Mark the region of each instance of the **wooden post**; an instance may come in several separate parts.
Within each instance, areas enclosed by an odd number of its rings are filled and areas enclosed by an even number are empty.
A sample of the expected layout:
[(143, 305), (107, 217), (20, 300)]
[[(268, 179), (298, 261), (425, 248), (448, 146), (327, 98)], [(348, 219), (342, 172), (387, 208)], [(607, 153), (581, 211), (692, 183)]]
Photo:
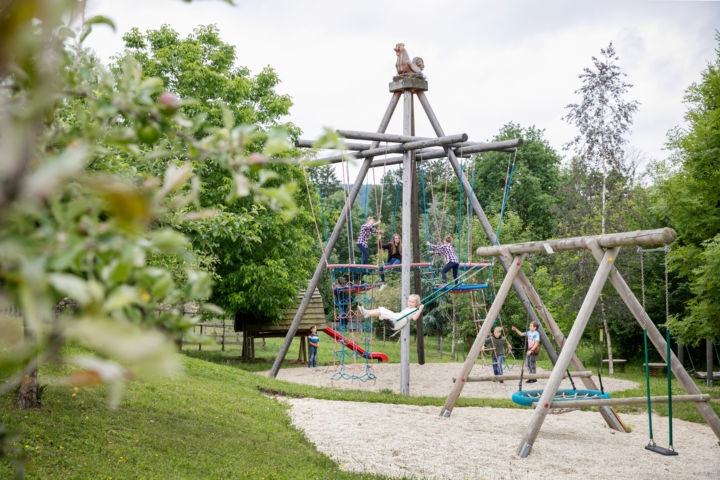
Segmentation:
[(616, 247), (606, 251), (578, 313), (570, 333), (554, 367), (538, 403), (539, 407), (535, 409), (517, 450), (517, 454), (522, 458), (527, 457), (531, 450), (536, 437), (549, 410), (548, 407), (551, 403), (560, 385), (562, 378), (570, 363), (571, 358), (577, 348), (590, 317), (609, 275), (620, 247)]
[(713, 387), (714, 368), (713, 353), (713, 345), (710, 339), (706, 339), (706, 369), (707, 371), (706, 384), (709, 388)]
[[(402, 245), (403, 253), (401, 263), (401, 309), (405, 309), (410, 291), (411, 256), (412, 216), (411, 200), (412, 196), (412, 173), (413, 169), (412, 152), (407, 151), (404, 153), (403, 170), (402, 227)], [(409, 396), (410, 330), (410, 321), (401, 329), (401, 355), (400, 378), (400, 394)], [(412, 90), (406, 88), (403, 92), (403, 135), (411, 135), (413, 127), (412, 109), (413, 97)]]
[[(417, 164), (415, 160), (415, 153), (413, 150), (412, 155), (412, 190), (411, 195), (412, 217), (412, 260), (415, 264), (420, 262), (419, 221), (419, 211), (418, 198), (419, 184), (417, 172)], [(424, 347), (423, 315), (421, 313), (416, 322), (416, 341), (417, 361), (420, 366), (425, 363)], [(413, 292), (422, 297), (422, 292), (421, 275), (419, 269), (413, 270)], [(414, 114), (414, 102), (412, 105), (412, 135), (415, 135)]]
[[(611, 405), (615, 406), (626, 405), (647, 405), (648, 397), (643, 397), (598, 398), (558, 401), (551, 403), (550, 408), (582, 408), (598, 406), (607, 406)], [(700, 402), (707, 402), (710, 398), (710, 394), (698, 394), (694, 395), (672, 395), (672, 403), (691, 402), (695, 403)], [(650, 397), (651, 403), (668, 403), (669, 400), (667, 395), (655, 396)], [(538, 409), (539, 402), (536, 406)]]
[[(333, 231), (326, 245), (323, 255), (320, 259), (304, 296), (298, 308), (271, 369), (269, 376), (276, 377), (305, 312), (322, 274), (326, 266), (326, 260), (330, 255), (340, 235), (350, 208), (353, 204), (372, 162), (372, 157), (368, 157), (362, 164), (356, 180), (336, 223)], [(382, 134), (387, 127), (400, 97), (399, 93), (394, 92), (378, 130)]]
[[(666, 354), (667, 348), (665, 338), (659, 331), (616, 268), (612, 268), (609, 280), (636, 319), (647, 332), (648, 337), (663, 359), (667, 362)], [(671, 359), (670, 364), (672, 372), (688, 394), (701, 394), (700, 390), (674, 354), (671, 353)], [(706, 402), (697, 402), (696, 406), (719, 440), (720, 438), (720, 420), (712, 408)], [(590, 246), (593, 255), (596, 261), (601, 261), (599, 248)]]
[(457, 377), (459, 381), (454, 382), (453, 387), (440, 413), (442, 416), (449, 417), (458, 399), (465, 384), (465, 380), (469, 375), (492, 327), (506, 299), (514, 279), (521, 267), (523, 261), (526, 255), (522, 254), (513, 259), (506, 275), (488, 312), (480, 330), (476, 337), (470, 350)]
[[(538, 313), (550, 330), (557, 345), (562, 349), (565, 343), (565, 338), (561, 330), (538, 294), (531, 285), (529, 280), (523, 271), (520, 271), (517, 277)], [(624, 425), (614, 410), (610, 407), (602, 406), (599, 411), (609, 427), (619, 431), (627, 431)], [(574, 352), (571, 358), (571, 366), (577, 371), (585, 370), (584, 364)], [(580, 379), (586, 389), (595, 390), (599, 390), (592, 377), (581, 377)], [(554, 365), (557, 361), (557, 356), (553, 360)]]

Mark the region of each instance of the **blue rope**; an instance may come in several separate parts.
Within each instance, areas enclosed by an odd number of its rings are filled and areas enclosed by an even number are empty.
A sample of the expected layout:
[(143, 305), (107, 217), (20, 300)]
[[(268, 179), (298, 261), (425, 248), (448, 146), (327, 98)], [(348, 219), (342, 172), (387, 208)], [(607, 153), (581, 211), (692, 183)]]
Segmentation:
[(463, 161), (461, 157), (460, 169), (459, 184), (459, 205), (458, 228), (458, 243), (459, 251), (461, 251), (460, 246), (462, 235), (462, 185), (463, 165), (462, 163)]
[[(469, 252), (469, 245), (471, 225), (471, 221), (472, 217), (470, 209), (471, 208), (469, 205), (467, 215), (467, 221), (468, 227), (466, 240), (465, 257), (465, 261), (468, 262)], [(473, 168), (472, 179), (471, 189), (474, 193), (475, 168)]]
[(501, 215), (499, 221), (498, 229), (496, 235), (496, 239), (495, 244), (497, 245), (499, 242), (501, 226), (504, 213), (511, 186), (512, 175), (513, 175), (515, 165), (516, 151), (513, 156), (513, 160), (510, 172), (506, 189), (501, 210)]
[[(425, 226), (426, 242), (429, 242), (429, 231), (427, 218), (426, 199), (425, 187), (424, 178), (424, 168), (421, 168), (421, 178), (423, 194), (423, 206), (425, 221)], [(427, 255), (431, 258), (430, 254)]]

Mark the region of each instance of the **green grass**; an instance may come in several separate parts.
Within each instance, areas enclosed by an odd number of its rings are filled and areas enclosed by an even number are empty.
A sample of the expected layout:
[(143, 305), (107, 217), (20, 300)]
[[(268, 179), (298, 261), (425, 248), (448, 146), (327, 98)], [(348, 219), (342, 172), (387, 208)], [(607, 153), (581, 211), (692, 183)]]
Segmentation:
[[(201, 358), (217, 363), (233, 364), (246, 371), (258, 371), (269, 370), (280, 349), (283, 338), (267, 338), (264, 347), (261, 340), (257, 338), (255, 348), (255, 360), (242, 362), (240, 356), (241, 352), (239, 348), (227, 349), (223, 353), (218, 345), (203, 345), (199, 351), (197, 346), (191, 345), (184, 346), (183, 353), (196, 358)], [(389, 335), (393, 332), (388, 328), (388, 335), (385, 343), (381, 338), (372, 340), (370, 351), (386, 353), (390, 363), (400, 363), (400, 351), (399, 334), (390, 339)], [(425, 337), (425, 363), (435, 363), (452, 362), (450, 354), (450, 341), (443, 340), (443, 353), (441, 357), (437, 350), (437, 342), (435, 337)], [(334, 358), (334, 339), (320, 332), (320, 346), (318, 352), (318, 365), (332, 365)], [(299, 338), (295, 338), (292, 342), (288, 351), (284, 368), (292, 368), (305, 365), (297, 362), (300, 342)], [(417, 363), (416, 338), (413, 334), (410, 342), (412, 346), (410, 354), (410, 363)], [(457, 345), (457, 360), (462, 361), (467, 350)], [(356, 342), (362, 347), (362, 343)]]
[[(26, 453), (31, 465), (27, 478), (91, 478), (95, 479), (142, 478), (229, 478), (304, 479), (323, 478), (340, 479), (385, 478), (344, 472), (327, 457), (321, 454), (291, 425), (285, 407), (258, 391), (259, 386), (271, 386), (275, 382), (244, 371), (191, 358), (185, 358), (186, 374), (180, 378), (152, 383), (133, 382), (129, 384), (120, 408), (112, 411), (107, 408), (105, 388), (81, 389), (75, 393), (71, 387), (49, 387), (45, 390), (42, 409), (20, 411), (14, 408), (11, 395), (0, 396), (0, 422), (19, 433), (20, 438), (16, 445)], [(8, 463), (0, 463), (0, 478), (12, 478), (12, 470)]]
[[(106, 392), (104, 388), (74, 390), (69, 387), (50, 386), (45, 390), (42, 409), (23, 411), (15, 410), (11, 394), (0, 397), (0, 422), (19, 432), (20, 438), (15, 445), (26, 452), (32, 466), (27, 478), (303, 478), (330, 478), (351, 479), (384, 477), (348, 473), (319, 452), (290, 423), (285, 407), (263, 393), (334, 400), (437, 406), (442, 406), (445, 397), (415, 397), (398, 395), (386, 390), (379, 392), (324, 388), (285, 382), (248, 372), (269, 369), (281, 339), (269, 339), (264, 351), (258, 342), (256, 352), (261, 359), (251, 363), (240, 362), (240, 349), (221, 352), (217, 349), (188, 350), (184, 361), (186, 372), (182, 377), (150, 383), (136, 381), (129, 383), (119, 410), (109, 410), (106, 405)], [(645, 395), (644, 369), (629, 364), (626, 371), (615, 376), (640, 383), (640, 388), (614, 393), (616, 397)], [(520, 408), (509, 399), (461, 398), (456, 405)], [(696, 422), (704, 422), (693, 404), (674, 404), (673, 417)], [(666, 394), (666, 378), (651, 378), (651, 394)], [(332, 361), (331, 342), (326, 341), (321, 349), (321, 363)], [(393, 359), (399, 360), (399, 347), (388, 342), (384, 351)], [(698, 381), (700, 389), (716, 399), (720, 399), (720, 387), (708, 389)], [(0, 478), (9, 478), (13, 472), (8, 464), (0, 462)], [(645, 407), (620, 407), (619, 412), (645, 413)], [(41, 373), (41, 379), (53, 374), (64, 373), (56, 368), (46, 368)], [(656, 414), (667, 415), (667, 404), (653, 405)], [(427, 361), (438, 361), (437, 353), (428, 348)], [(297, 342), (293, 343), (289, 358), (297, 358)], [(675, 380), (673, 394), (685, 393)], [(720, 415), (720, 402), (710, 404)], [(540, 363), (543, 368), (551, 367), (545, 357)], [(442, 360), (449, 361), (447, 353)]]

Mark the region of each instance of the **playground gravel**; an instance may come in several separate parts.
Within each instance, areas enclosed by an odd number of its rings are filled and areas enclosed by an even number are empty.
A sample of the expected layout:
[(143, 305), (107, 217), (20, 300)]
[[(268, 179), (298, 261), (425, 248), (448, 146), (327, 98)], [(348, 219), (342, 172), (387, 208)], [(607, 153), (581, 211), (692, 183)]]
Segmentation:
[[(377, 379), (364, 381), (356, 380), (334, 380), (339, 368), (332, 366), (313, 368), (287, 368), (279, 370), (278, 379), (297, 383), (326, 387), (374, 391), (389, 390), (399, 394), (400, 364), (373, 364), (372, 369)], [(459, 374), (462, 364), (458, 363), (427, 363), (423, 365), (410, 364), (410, 396), (423, 396), (444, 397), (448, 395), (452, 386), (452, 378)], [(500, 382), (475, 382), (467, 383), (462, 392), (462, 397), (493, 398), (509, 398), (518, 388), (518, 380)], [(603, 387), (610, 392), (624, 390), (638, 387), (636, 382), (608, 377), (603, 377)], [(491, 365), (474, 365), (471, 375), (493, 374)], [(346, 371), (361, 377), (365, 372), (365, 363), (354, 365), (346, 365)], [(543, 389), (547, 380), (541, 379), (535, 384), (523, 384), (524, 389)], [(570, 380), (564, 379), (560, 388), (571, 388)], [(585, 388), (579, 379), (574, 379), (577, 388)], [(510, 371), (518, 374), (521, 368), (517, 367)], [(544, 372), (539, 367), (537, 372)], [(597, 385), (597, 377), (593, 377)]]
[[(673, 421), (674, 444), (680, 456), (666, 457), (644, 450), (648, 437), (647, 415), (622, 414), (623, 421), (632, 428), (631, 433), (621, 433), (608, 428), (597, 412), (575, 411), (547, 417), (528, 458), (519, 458), (515, 452), (532, 413), (531, 409), (515, 409), (480, 407), (456, 407), (449, 419), (439, 416), (440, 407), (335, 401), (306, 398), (282, 398), (289, 406), (291, 421), (318, 449), (349, 471), (380, 474), (398, 478), (459, 479), (574, 479), (578, 478), (647, 479), (699, 479), (720, 478), (720, 445), (707, 425), (678, 420)], [(660, 446), (667, 442), (668, 418), (654, 416), (653, 431)]]

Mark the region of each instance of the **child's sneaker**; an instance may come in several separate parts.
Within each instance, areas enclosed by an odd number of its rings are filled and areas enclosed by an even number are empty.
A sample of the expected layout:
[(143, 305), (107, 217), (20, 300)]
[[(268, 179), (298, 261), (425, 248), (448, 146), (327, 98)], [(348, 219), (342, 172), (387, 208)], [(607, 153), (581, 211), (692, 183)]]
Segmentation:
[(386, 283), (382, 283), (379, 289), (379, 291), (383, 291), (386, 287)]
[(362, 317), (366, 318), (369, 316), (366, 309), (361, 305), (358, 306), (358, 311), (359, 311)]

